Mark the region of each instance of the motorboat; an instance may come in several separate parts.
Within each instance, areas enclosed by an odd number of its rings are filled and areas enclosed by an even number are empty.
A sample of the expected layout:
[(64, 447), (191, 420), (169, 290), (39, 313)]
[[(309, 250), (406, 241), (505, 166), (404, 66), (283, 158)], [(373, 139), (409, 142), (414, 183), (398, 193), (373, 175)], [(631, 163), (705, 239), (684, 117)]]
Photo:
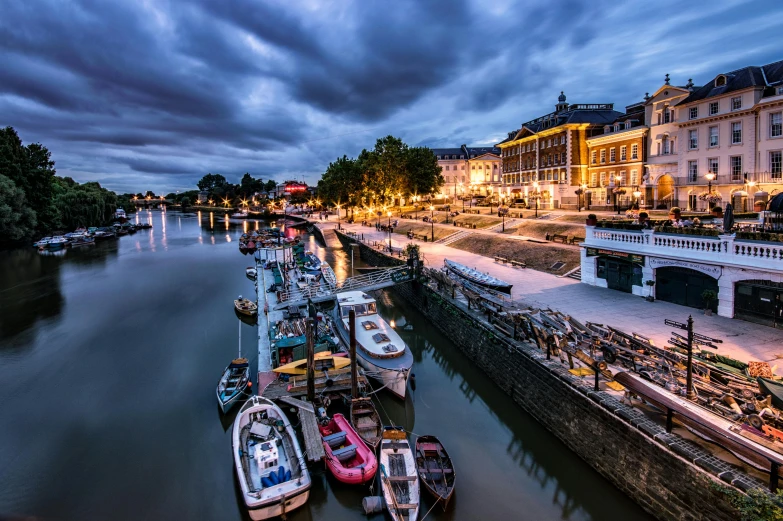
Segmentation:
[(241, 408), (232, 428), (232, 445), (235, 468), (241, 490), (241, 494), (251, 519), (258, 521), (285, 515), (306, 504), (311, 486), (311, 479), (294, 429), (282, 410), (271, 401), (260, 396), (252, 396)]
[(46, 249), (50, 251), (55, 251), (60, 250), (68, 246), (70, 241), (63, 236), (54, 236), (48, 241), (46, 245)]
[(377, 411), (370, 397), (352, 399), (350, 403), (350, 420), (353, 427), (357, 433), (367, 445), (375, 451), (380, 443), (383, 428), (380, 416)]
[(504, 293), (510, 294), (513, 285), (497, 278), (466, 266), (451, 260), (445, 259), (444, 264), (449, 271), (460, 277), (480, 286)]
[(90, 246), (95, 244), (95, 239), (86, 235), (83, 235), (78, 237), (73, 238), (70, 242), (70, 246), (74, 248), (79, 247), (86, 246)]
[(405, 431), (396, 427), (385, 427), (382, 436), (380, 455), (381, 486), (385, 502), (393, 521), (415, 521), (418, 517), (420, 499), (419, 480), (414, 457)]
[(335, 308), (337, 329), (345, 344), (350, 344), (348, 319), (350, 310), (354, 310), (356, 317), (357, 362), (365, 369), (367, 375), (380, 383), (398, 397), (404, 399), (407, 391), (407, 384), (413, 362), (413, 357), (410, 350), (396, 332), (378, 315), (376, 301), (369, 295), (361, 291), (351, 291), (336, 294), (338, 304)]
[(455, 472), (452, 461), (442, 444), (436, 436), (423, 435), (418, 437), (415, 444), (416, 454), (416, 464), (420, 482), (429, 493), (433, 495), (445, 511), (453, 494), (455, 485)]
[(48, 244), (52, 239), (52, 238), (53, 237), (49, 236), (48, 237), (44, 237), (41, 239), (33, 243), (33, 247), (42, 248), (43, 246), (44, 250)]
[(244, 298), (240, 295), (234, 302), (235, 308), (238, 313), (248, 316), (257, 316), (257, 304), (249, 299)]
[(319, 426), (326, 458), (326, 465), (335, 478), (346, 484), (362, 484), (372, 481), (378, 469), (378, 463), (374, 453), (362, 440), (345, 417), (339, 413), (334, 415), (330, 421), (324, 425)]
[(224, 371), (218, 383), (216, 390), (217, 399), (222, 412), (225, 414), (247, 394), (252, 385), (250, 378), (250, 369), (248, 359), (241, 356), (241, 322), (239, 322), (239, 345), (237, 358), (233, 359)]

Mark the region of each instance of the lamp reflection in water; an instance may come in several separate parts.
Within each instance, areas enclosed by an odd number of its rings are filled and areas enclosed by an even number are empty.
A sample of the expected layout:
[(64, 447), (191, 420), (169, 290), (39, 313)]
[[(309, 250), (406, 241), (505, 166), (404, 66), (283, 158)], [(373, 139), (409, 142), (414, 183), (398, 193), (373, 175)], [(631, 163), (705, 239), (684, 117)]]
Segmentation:
[(202, 226), (201, 224), (202, 214), (200, 210), (197, 213), (198, 226), (200, 227)]
[(210, 228), (211, 230), (214, 229), (214, 213), (212, 212), (210, 212)]

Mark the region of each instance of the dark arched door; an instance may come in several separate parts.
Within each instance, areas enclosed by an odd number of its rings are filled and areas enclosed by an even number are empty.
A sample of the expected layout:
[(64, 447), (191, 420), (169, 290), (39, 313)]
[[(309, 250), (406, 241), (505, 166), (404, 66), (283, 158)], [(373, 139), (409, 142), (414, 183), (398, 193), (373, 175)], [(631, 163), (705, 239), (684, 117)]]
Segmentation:
[[(718, 284), (715, 278), (695, 270), (679, 267), (666, 267), (656, 269), (656, 283), (655, 292), (658, 299), (690, 307), (701, 309), (706, 308), (701, 294), (708, 288), (718, 294)], [(717, 313), (718, 299), (711, 302), (711, 309)]]

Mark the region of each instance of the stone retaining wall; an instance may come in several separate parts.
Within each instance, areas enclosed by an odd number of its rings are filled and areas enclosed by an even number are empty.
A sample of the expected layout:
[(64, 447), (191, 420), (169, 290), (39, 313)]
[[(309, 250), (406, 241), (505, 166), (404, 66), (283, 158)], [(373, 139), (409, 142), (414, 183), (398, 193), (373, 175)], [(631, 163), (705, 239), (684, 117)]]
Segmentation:
[[(743, 491), (753, 488), (765, 489), (765, 484), (737, 471), (699, 446), (675, 434), (666, 433), (664, 426), (651, 420), (639, 410), (621, 403), (609, 393), (593, 391), (593, 379), (575, 377), (559, 360), (546, 361), (544, 353), (529, 344), (512, 340), (498, 332), (490, 323), (460, 302), (449, 299), (424, 284), (410, 283), (393, 287), (394, 291), (417, 308), (519, 405), (606, 478), (660, 520), (726, 521), (739, 519), (739, 512), (728, 503), (719, 485), (732, 485)], [(364, 245), (360, 245), (361, 258), (373, 265), (384, 266), (398, 265), (403, 262)], [(356, 241), (338, 232), (338, 237), (344, 245)]]

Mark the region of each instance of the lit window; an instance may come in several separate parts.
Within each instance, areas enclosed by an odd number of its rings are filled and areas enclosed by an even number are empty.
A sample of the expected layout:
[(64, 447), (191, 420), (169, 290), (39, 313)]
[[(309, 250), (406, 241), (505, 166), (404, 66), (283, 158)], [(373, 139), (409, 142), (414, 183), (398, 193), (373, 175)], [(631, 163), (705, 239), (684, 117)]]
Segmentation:
[(738, 110), (742, 108), (742, 98), (743, 97), (739, 96), (737, 97), (733, 97), (731, 100), (731, 106), (733, 111)]
[(698, 135), (697, 130), (693, 129), (695, 130), (689, 130), (689, 148), (690, 150), (694, 150), (698, 148)]
[(689, 160), (688, 163), (688, 182), (692, 183), (697, 182), (698, 178), (698, 162), (695, 160)]
[(732, 144), (742, 144), (742, 126), (741, 122), (734, 122), (731, 124), (732, 132)]
[(606, 163), (606, 150), (604, 149), (603, 148), (600, 152), (600, 160), (601, 164), (602, 164)]
[(783, 113), (779, 112), (771, 113), (769, 118), (770, 126), (770, 137), (779, 137), (783, 136)]
[(616, 160), (616, 150), (615, 148), (611, 148), (610, 151), (610, 162), (615, 162)]
[(742, 174), (742, 156), (731, 156), (730, 160), (731, 180), (735, 182), (743, 180)]
[(719, 130), (718, 126), (713, 126), (709, 128), (709, 147), (717, 147), (719, 140)]
[(709, 113), (710, 115), (714, 115), (718, 114), (719, 110), (719, 102), (711, 102), (709, 105)]
[(596, 164), (597, 162), (597, 151), (592, 151), (591, 154), (591, 164)]
[(627, 146), (621, 146), (620, 151), (620, 161), (625, 161), (627, 158)]
[(634, 186), (638, 185), (639, 183), (638, 171), (636, 170), (631, 170), (630, 179), (630, 184)]
[(600, 175), (600, 184), (601, 186), (605, 186), (606, 182), (606, 172), (601, 172)]
[(779, 151), (772, 151), (769, 153), (770, 161), (770, 166), (771, 178), (779, 180), (783, 175), (783, 152)]
[(631, 159), (638, 159), (638, 144), (634, 144), (632, 145), (631, 154)]
[(698, 107), (691, 107), (689, 110), (689, 119), (697, 119), (698, 117)]
[(596, 187), (597, 185), (597, 174), (596, 172), (592, 172), (590, 175), (590, 183), (592, 187)]

